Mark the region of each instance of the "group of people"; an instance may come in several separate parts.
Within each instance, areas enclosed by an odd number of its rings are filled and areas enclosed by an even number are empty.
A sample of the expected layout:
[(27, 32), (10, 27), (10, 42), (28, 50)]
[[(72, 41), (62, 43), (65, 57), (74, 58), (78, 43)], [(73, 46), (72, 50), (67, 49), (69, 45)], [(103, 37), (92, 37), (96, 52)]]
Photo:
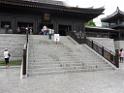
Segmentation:
[(40, 34), (45, 35), (49, 35), (49, 39), (52, 39), (52, 35), (54, 35), (54, 30), (47, 27), (48, 26), (43, 26), (43, 28), (41, 30)]
[(119, 53), (120, 63), (123, 63), (124, 61), (124, 51), (122, 47), (119, 51)]
[(44, 35), (48, 35), (50, 40), (52, 39), (52, 36), (54, 36), (54, 40), (56, 43), (57, 45), (57, 41), (58, 43), (60, 39), (59, 34), (55, 34), (54, 29), (51, 29), (46, 26), (42, 26), (44, 27), (42, 28), (40, 34)]
[(30, 34), (34, 33), (33, 32), (33, 31), (32, 27), (17, 27), (17, 33), (22, 34), (26, 33), (27, 32)]

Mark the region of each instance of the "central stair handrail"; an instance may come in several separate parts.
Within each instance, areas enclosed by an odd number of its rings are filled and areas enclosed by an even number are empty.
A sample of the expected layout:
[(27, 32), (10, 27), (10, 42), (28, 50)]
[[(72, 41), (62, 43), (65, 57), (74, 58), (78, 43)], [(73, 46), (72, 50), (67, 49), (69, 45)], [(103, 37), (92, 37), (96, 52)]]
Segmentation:
[(26, 43), (24, 44), (23, 55), (22, 63), (21, 68), (21, 78), (27, 77), (28, 73), (28, 49), (29, 43), (28, 45), (29, 34), (27, 30), (26, 32)]

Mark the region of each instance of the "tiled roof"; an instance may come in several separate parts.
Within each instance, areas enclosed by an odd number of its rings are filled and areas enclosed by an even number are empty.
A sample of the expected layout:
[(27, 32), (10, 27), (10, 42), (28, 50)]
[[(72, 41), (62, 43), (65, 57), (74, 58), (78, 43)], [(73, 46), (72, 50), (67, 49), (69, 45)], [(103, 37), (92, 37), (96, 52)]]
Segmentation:
[(110, 15), (106, 17), (101, 19), (102, 22), (107, 22), (111, 21), (116, 20), (120, 17), (123, 17), (124, 19), (124, 12), (119, 9), (119, 7), (117, 7), (116, 11)]
[(42, 3), (55, 5), (59, 5), (64, 6), (64, 3), (61, 1), (49, 0), (22, 0), (24, 1), (35, 2)]

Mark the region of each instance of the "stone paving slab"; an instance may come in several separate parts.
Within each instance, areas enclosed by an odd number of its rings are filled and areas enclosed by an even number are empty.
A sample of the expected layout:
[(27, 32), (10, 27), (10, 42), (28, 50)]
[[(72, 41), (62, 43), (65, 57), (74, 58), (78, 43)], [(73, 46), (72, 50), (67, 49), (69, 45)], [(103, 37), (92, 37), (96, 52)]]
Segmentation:
[(7, 69), (0, 69), (0, 93), (124, 93), (124, 70), (121, 69), (112, 71), (105, 71), (89, 72), (75, 73), (57, 74), (45, 75), (35, 76), (29, 77), (25, 79), (20, 79), (19, 74), (20, 76), (20, 68), (9, 68)]

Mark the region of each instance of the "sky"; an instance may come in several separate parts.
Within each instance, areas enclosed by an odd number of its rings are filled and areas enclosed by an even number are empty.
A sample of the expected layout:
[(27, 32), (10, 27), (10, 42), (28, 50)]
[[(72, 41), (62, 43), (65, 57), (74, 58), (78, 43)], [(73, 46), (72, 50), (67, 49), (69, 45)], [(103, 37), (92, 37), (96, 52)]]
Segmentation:
[(64, 1), (64, 3), (68, 6), (74, 6), (72, 7), (77, 6), (81, 8), (86, 8), (91, 7), (95, 8), (104, 7), (105, 9), (104, 13), (103, 11), (104, 14), (103, 14), (98, 17), (94, 19), (94, 23), (95, 22), (97, 26), (101, 26), (101, 20), (100, 22), (101, 18), (103, 18), (111, 14), (116, 11), (117, 6), (118, 6), (120, 10), (124, 12), (124, 0), (58, 0), (60, 1)]

